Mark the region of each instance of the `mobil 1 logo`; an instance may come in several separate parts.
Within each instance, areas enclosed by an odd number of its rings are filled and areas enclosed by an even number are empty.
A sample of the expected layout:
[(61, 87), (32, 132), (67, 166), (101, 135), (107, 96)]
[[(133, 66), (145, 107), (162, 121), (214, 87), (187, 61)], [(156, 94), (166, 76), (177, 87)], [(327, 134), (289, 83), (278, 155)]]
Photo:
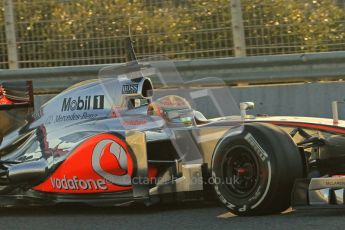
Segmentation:
[(73, 111), (78, 110), (76, 111), (85, 110), (93, 110), (104, 109), (104, 95), (96, 95), (92, 96), (88, 96), (82, 97), (80, 96), (77, 98), (68, 97), (70, 98), (64, 98), (63, 101), (61, 110), (62, 112), (69, 111)]

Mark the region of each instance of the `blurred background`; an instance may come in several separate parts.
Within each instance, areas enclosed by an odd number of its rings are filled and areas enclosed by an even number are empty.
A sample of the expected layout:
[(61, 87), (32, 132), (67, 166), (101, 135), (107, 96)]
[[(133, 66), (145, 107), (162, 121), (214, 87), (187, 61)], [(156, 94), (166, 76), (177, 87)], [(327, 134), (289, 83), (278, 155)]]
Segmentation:
[[(104, 0), (100, 1), (88, 0), (5, 0), (1, 3), (0, 20), (0, 68), (23, 68), (117, 63), (126, 61), (125, 39), (130, 33), (135, 43), (135, 48), (139, 58), (160, 54), (166, 55), (170, 58), (179, 60), (222, 57), (268, 55), (319, 52), (345, 50), (345, 0), (223, 0)], [(235, 4), (240, 2), (241, 6)]]

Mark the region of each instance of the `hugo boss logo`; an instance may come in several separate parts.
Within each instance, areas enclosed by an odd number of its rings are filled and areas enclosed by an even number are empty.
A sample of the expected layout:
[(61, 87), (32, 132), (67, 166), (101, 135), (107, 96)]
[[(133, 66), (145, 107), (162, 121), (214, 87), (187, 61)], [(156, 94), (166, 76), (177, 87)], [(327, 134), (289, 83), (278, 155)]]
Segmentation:
[(122, 94), (133, 94), (138, 92), (138, 86), (139, 88), (138, 84), (126, 84), (128, 85), (123, 85), (122, 88)]
[(80, 97), (73, 99), (75, 98), (70, 97), (68, 98), (64, 98), (63, 101), (61, 110), (62, 112), (67, 111), (84, 110), (88, 110), (92, 109), (95, 110), (100, 109), (104, 109), (104, 95), (96, 95), (94, 96), (87, 96), (83, 97), (79, 96)]

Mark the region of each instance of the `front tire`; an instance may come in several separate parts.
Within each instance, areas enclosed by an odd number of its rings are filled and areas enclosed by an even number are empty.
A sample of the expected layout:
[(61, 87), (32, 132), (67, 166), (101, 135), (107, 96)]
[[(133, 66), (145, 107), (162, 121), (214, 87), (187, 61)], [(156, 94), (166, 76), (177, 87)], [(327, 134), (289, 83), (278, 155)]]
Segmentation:
[(291, 193), (295, 179), (303, 177), (303, 163), (297, 147), (289, 135), (280, 128), (273, 125), (258, 123), (252, 123), (243, 125), (243, 131), (239, 134), (232, 135), (232, 131), (219, 141), (214, 153), (212, 160), (212, 176), (214, 188), (219, 199), (231, 212), (237, 215), (260, 215), (278, 213), (287, 209), (290, 205), (290, 199)]

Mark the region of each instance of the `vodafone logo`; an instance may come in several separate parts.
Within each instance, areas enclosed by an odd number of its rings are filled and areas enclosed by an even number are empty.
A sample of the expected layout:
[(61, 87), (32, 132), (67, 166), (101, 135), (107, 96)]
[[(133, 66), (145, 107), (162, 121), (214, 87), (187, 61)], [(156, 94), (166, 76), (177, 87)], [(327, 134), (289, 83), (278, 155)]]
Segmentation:
[(55, 178), (51, 177), (51, 182), (53, 189), (57, 189), (62, 190), (60, 189), (71, 190), (81, 190), (79, 189), (86, 190), (93, 190), (91, 189), (100, 190), (107, 190), (106, 181), (101, 179), (96, 180), (90, 179), (85, 180), (81, 179), (80, 179), (76, 176), (72, 177), (74, 178), (67, 179), (65, 175), (62, 179), (58, 178)]
[(116, 185), (123, 186), (131, 186), (131, 177), (128, 173), (128, 162), (127, 153), (125, 149), (121, 145), (115, 141), (110, 139), (101, 140), (101, 141), (97, 143), (93, 150), (92, 157), (92, 167), (97, 174), (105, 179), (109, 182)]
[(57, 193), (84, 194), (127, 191), (132, 190), (132, 176), (134, 172), (134, 162), (124, 140), (112, 134), (103, 133), (94, 136), (80, 144), (58, 168), (54, 172), (46, 181), (32, 188), (38, 191)]

